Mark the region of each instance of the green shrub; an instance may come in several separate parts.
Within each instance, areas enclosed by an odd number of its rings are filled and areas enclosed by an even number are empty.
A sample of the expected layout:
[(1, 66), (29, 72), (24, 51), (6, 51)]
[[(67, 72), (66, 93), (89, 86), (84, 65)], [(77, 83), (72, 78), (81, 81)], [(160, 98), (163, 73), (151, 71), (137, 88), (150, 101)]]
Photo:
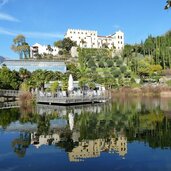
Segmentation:
[(100, 68), (104, 68), (105, 67), (104, 62), (100, 61), (98, 64), (98, 65)]
[(125, 66), (121, 66), (120, 69), (122, 73), (125, 73), (127, 71), (127, 67)]

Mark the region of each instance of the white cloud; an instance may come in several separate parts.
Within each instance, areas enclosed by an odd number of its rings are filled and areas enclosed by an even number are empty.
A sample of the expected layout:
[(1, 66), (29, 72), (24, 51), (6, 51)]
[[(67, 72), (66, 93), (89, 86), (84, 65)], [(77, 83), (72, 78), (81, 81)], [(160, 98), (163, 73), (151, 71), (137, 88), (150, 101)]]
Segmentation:
[(35, 38), (42, 39), (57, 38), (63, 38), (64, 36), (64, 34), (57, 33), (43, 32), (29, 32), (17, 31), (13, 31), (6, 29), (5, 29), (1, 27), (0, 28), (0, 34), (12, 36), (15, 36), (19, 34), (22, 34), (28, 38)]
[(18, 19), (8, 14), (2, 13), (0, 13), (0, 20), (4, 20), (14, 22), (20, 22)]

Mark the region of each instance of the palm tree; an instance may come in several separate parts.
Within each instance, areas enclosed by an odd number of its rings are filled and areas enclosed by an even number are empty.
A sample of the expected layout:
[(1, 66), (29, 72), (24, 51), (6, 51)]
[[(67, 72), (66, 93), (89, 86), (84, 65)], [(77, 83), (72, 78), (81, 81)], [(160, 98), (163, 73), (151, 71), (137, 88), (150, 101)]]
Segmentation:
[(49, 44), (46, 49), (47, 51), (48, 49), (49, 53), (53, 52), (53, 49)]
[(19, 73), (20, 78), (23, 80), (28, 79), (26, 78), (30, 77), (31, 73), (26, 69), (22, 68), (20, 68)]

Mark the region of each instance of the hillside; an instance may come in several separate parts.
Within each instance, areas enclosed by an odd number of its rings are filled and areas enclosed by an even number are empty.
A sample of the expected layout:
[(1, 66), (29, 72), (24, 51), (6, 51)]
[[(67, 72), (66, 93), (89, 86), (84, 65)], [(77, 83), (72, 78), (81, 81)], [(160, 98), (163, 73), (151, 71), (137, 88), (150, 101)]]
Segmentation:
[(0, 56), (0, 63), (1, 63), (6, 59), (4, 57)]

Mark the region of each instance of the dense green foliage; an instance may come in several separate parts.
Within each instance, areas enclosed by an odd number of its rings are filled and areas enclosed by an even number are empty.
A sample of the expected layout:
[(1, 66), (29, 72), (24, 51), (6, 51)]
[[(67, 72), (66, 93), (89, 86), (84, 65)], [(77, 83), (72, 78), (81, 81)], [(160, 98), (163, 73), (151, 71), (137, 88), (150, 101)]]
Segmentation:
[(22, 79), (19, 74), (19, 72), (14, 71), (10, 71), (7, 67), (3, 66), (4, 67), (0, 68), (0, 88), (3, 89), (18, 89), (21, 83), (22, 83)]
[(123, 57), (126, 58), (128, 66), (131, 62), (132, 63), (136, 64), (136, 59), (137, 61), (145, 56), (148, 56), (150, 61), (147, 61), (152, 65), (161, 65), (163, 69), (170, 68), (171, 66), (171, 49), (170, 51), (171, 43), (171, 31), (168, 31), (165, 35), (161, 36), (153, 37), (154, 36), (149, 36), (145, 41), (140, 44), (132, 45), (126, 45), (124, 50)]
[[(154, 37), (150, 36), (143, 42), (139, 44), (131, 45), (126, 45), (122, 53), (114, 53), (114, 51), (109, 49), (96, 49), (78, 48), (79, 57), (78, 58), (78, 62), (74, 61), (67, 62), (68, 71), (64, 74), (57, 72), (37, 70), (32, 73), (22, 68), (19, 72), (13, 71), (8, 70), (5, 66), (0, 69), (0, 88), (11, 89), (18, 89), (23, 81), (29, 87), (39, 88), (43, 88), (45, 83), (47, 83), (50, 81), (62, 81), (64, 85), (62, 89), (66, 91), (68, 77), (71, 73), (74, 79), (79, 81), (81, 87), (84, 87), (85, 84), (96, 83), (103, 84), (107, 88), (117, 88), (123, 86), (132, 86), (134, 87), (137, 80), (141, 80), (141, 83), (148, 82), (159, 82), (159, 79), (164, 75), (169, 75), (171, 67), (171, 30), (165, 34), (161, 36)], [(69, 39), (63, 39), (65, 40), (54, 42), (57, 47), (61, 48), (62, 52), (60, 53), (69, 53), (71, 47), (77, 44)], [(15, 46), (18, 47), (23, 46), (23, 42), (25, 42), (25, 38), (22, 36), (17, 36), (14, 40)], [(19, 51), (23, 56), (24, 51)], [(50, 44), (48, 48), (50, 52), (51, 50)]]
[(49, 71), (37, 70), (31, 73), (22, 67), (18, 72), (14, 70), (14, 71), (9, 70), (6, 66), (2, 66), (4, 67), (0, 68), (0, 88), (3, 89), (19, 89), (23, 82), (27, 85), (22, 85), (25, 87), (27, 86), (29, 88), (43, 88), (45, 83), (47, 83), (50, 81), (55, 81), (63, 79), (68, 79), (68, 74), (70, 73), (62, 74), (64, 73)]

